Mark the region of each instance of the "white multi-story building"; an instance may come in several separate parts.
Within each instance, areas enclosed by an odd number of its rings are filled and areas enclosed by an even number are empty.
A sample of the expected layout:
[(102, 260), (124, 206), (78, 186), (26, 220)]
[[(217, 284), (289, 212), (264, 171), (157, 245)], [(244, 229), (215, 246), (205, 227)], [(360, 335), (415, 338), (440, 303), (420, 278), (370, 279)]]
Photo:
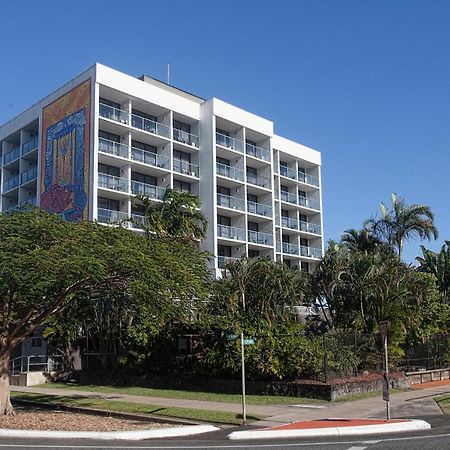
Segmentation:
[(203, 246), (216, 256), (212, 266), (218, 276), (226, 260), (246, 255), (250, 257), (264, 256), (307, 270), (317, 263), (323, 253), (323, 234), (321, 200), (320, 153), (274, 134), (272, 122), (215, 98), (206, 100), (147, 76), (138, 79), (99, 64), (96, 64), (0, 128), (0, 210), (5, 211), (27, 202), (64, 216), (67, 220), (90, 219), (105, 223), (114, 223), (132, 217), (136, 220), (126, 226), (138, 228), (136, 221), (143, 220), (142, 209), (133, 199), (136, 195), (145, 194), (160, 202), (167, 187), (186, 190), (199, 195), (209, 226)]

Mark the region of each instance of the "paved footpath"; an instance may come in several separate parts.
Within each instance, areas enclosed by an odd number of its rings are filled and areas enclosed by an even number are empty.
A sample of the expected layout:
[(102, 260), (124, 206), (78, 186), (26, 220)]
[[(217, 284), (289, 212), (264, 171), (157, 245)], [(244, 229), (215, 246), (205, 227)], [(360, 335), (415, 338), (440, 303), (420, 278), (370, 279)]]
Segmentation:
[[(247, 405), (247, 414), (267, 417), (264, 421), (252, 423), (257, 426), (271, 426), (298, 421), (331, 418), (384, 418), (386, 413), (386, 404), (380, 396), (360, 400), (333, 402), (323, 404), (287, 405)], [(96, 398), (159, 406), (234, 412), (238, 414), (242, 412), (242, 406), (237, 403), (229, 403), (182, 399), (140, 396), (115, 393), (102, 393), (76, 390), (11, 386), (11, 391), (63, 396)], [(430, 415), (443, 414), (432, 398), (450, 392), (450, 381), (445, 382), (433, 383), (422, 385), (420, 389), (409, 390), (391, 395), (391, 418), (412, 418)]]

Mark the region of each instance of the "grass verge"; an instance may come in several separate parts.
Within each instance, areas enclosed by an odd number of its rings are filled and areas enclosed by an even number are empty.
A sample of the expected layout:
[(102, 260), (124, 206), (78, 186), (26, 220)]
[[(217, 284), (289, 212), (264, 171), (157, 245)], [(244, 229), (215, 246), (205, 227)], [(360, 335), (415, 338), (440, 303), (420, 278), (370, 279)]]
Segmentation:
[(444, 395), (446, 396), (440, 396), (436, 398), (435, 399), (435, 400), (437, 404), (440, 408), (444, 414), (450, 414), (450, 396), (448, 395)]
[[(172, 407), (165, 407), (152, 405), (131, 403), (93, 398), (60, 396), (15, 392), (11, 392), (11, 399), (30, 401), (57, 406), (61, 405), (68, 406), (85, 407), (110, 411), (141, 414), (149, 414), (159, 416), (193, 420), (202, 422), (237, 425), (241, 424), (242, 419), (242, 415), (229, 412), (184, 408)], [(247, 417), (249, 422), (257, 421), (262, 419), (262, 417), (252, 415)]]
[[(165, 398), (196, 400), (229, 403), (241, 403), (242, 399), (241, 395), (235, 394), (209, 393), (211, 392), (158, 389), (138, 387), (120, 387), (104, 385), (81, 385), (70, 383), (52, 383), (37, 386), (41, 388), (51, 388), (74, 390), (104, 393), (116, 393), (132, 395)], [(307, 404), (314, 404), (327, 403), (321, 400), (297, 397), (291, 397), (255, 395), (247, 395), (246, 400), (247, 404), (254, 405), (276, 405)]]

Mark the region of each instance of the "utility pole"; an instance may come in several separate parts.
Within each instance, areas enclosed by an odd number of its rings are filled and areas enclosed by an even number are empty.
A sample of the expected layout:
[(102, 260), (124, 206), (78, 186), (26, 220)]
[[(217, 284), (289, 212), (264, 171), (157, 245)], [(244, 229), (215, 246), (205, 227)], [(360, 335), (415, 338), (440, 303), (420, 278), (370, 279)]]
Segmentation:
[[(242, 384), (242, 409), (243, 425), (246, 425), (247, 421), (246, 414), (246, 396), (245, 373), (245, 364), (244, 341), (244, 333), (242, 328), (241, 330), (241, 362)], [(241, 293), (242, 303), (244, 314), (245, 312), (245, 290), (244, 286), (241, 286)]]

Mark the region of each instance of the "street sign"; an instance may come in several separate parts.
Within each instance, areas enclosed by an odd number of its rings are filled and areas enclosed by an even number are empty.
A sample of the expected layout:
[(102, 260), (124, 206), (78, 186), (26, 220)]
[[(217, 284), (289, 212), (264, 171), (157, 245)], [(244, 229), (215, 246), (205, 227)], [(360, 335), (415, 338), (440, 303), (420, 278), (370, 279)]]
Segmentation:
[(383, 344), (387, 338), (388, 328), (388, 321), (383, 321), (379, 322), (379, 329), (381, 337)]
[(237, 340), (240, 336), (237, 334), (229, 334), (231, 335), (227, 335), (226, 338), (227, 341), (233, 341)]
[(243, 344), (246, 345), (251, 345), (255, 344), (255, 340), (250, 338), (247, 338), (243, 340)]

